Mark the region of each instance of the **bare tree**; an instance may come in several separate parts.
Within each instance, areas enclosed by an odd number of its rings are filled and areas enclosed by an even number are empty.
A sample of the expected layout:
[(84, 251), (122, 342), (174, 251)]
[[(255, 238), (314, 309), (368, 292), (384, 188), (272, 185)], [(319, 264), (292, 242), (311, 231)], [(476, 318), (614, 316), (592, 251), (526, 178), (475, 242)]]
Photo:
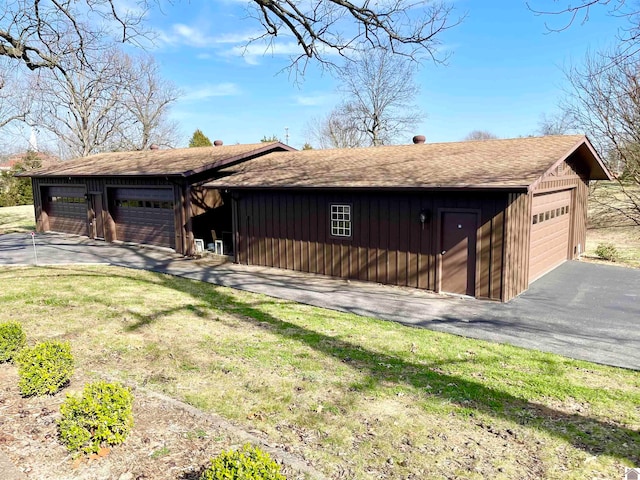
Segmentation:
[(368, 144), (367, 138), (357, 124), (357, 120), (349, 116), (342, 104), (330, 112), (325, 118), (318, 120), (312, 120), (308, 125), (308, 132), (313, 142), (321, 148), (352, 148), (364, 146)]
[(32, 95), (32, 89), (28, 88), (24, 89), (15, 69), (8, 68), (8, 62), (5, 60), (0, 63), (0, 129), (16, 121), (25, 121), (31, 107)]
[(65, 156), (81, 157), (104, 151), (119, 149), (121, 141), (119, 128), (126, 111), (123, 102), (123, 91), (126, 80), (122, 58), (117, 50), (111, 49), (91, 57), (90, 67), (75, 57), (67, 57), (60, 63), (61, 69), (37, 72), (37, 86), (39, 94), (39, 107), (30, 120), (33, 125), (37, 125), (55, 135), (65, 148)]
[(146, 150), (153, 144), (172, 147), (178, 142), (179, 131), (175, 122), (169, 121), (168, 116), (170, 107), (179, 97), (181, 93), (173, 83), (162, 78), (155, 60), (149, 56), (134, 58), (122, 54), (124, 81), (122, 99), (128, 118), (123, 118), (119, 127), (121, 137), (122, 148), (126, 150)]
[(452, 6), (440, 0), (420, 0), (412, 1), (392, 0), (388, 2), (370, 2), (354, 3), (342, 0), (313, 0), (307, 3), (296, 0), (253, 0), (254, 17), (260, 21), (264, 29), (263, 37), (274, 38), (283, 32), (294, 36), (301, 49), (301, 54), (293, 60), (294, 64), (303, 59), (314, 58), (322, 62), (326, 61), (326, 54), (329, 50), (350, 58), (354, 52), (366, 52), (371, 50), (384, 49), (413, 57), (421, 51), (434, 60), (439, 61), (439, 34), (459, 23), (460, 19), (452, 20)]
[[(424, 55), (438, 61), (439, 35), (459, 23), (460, 19), (452, 19), (452, 7), (443, 0), (393, 0), (386, 2), (351, 2), (343, 0), (253, 0), (249, 3), (252, 16), (260, 22), (264, 32), (253, 40), (266, 39), (274, 40), (277, 36), (292, 35), (300, 46), (300, 54), (292, 59), (293, 66), (301, 60), (315, 59), (326, 63), (330, 52), (350, 56), (356, 52), (383, 47), (414, 58)], [(97, 38), (103, 38), (106, 33), (116, 33), (121, 41), (132, 41), (145, 34), (141, 21), (154, 0), (139, 0), (132, 4), (115, 0), (7, 0), (0, 15), (0, 55), (19, 60), (32, 70), (43, 68), (64, 68), (60, 59), (72, 54), (87, 65), (87, 55)]]
[(423, 116), (415, 104), (419, 89), (414, 80), (415, 65), (406, 59), (394, 55), (388, 50), (377, 50), (359, 55), (357, 60), (347, 62), (344, 68), (339, 72), (340, 88), (345, 100), (327, 117), (325, 130), (331, 132), (335, 141), (339, 129), (343, 130), (343, 138), (337, 142), (347, 146), (353, 146), (362, 144), (375, 146), (393, 143), (406, 137)]
[[(539, 15), (558, 18), (559, 22), (546, 22), (547, 30), (555, 32), (566, 30), (576, 23), (583, 24), (589, 21), (593, 9), (606, 10), (607, 14), (617, 17), (626, 17), (627, 25), (618, 30), (618, 40), (621, 47), (614, 53), (621, 58), (631, 57), (640, 52), (640, 3), (626, 0), (581, 0), (574, 2), (553, 0), (530, 0), (526, 3), (530, 10)], [(617, 57), (611, 57), (609, 61), (615, 61)]]
[(623, 198), (608, 202), (608, 206), (636, 224), (640, 226), (640, 59), (624, 58), (612, 65), (610, 62), (611, 54), (587, 56), (583, 66), (571, 69), (566, 73), (571, 87), (563, 106), (564, 111), (575, 126), (588, 134), (612, 171), (616, 174)]
[(562, 110), (560, 112), (550, 115), (543, 114), (538, 123), (538, 129), (536, 134), (544, 136), (551, 135), (564, 135), (574, 131), (572, 117), (569, 112)]
[(116, 33), (121, 41), (131, 41), (141, 34), (141, 23), (145, 13), (145, 2), (138, 2), (137, 8), (129, 8), (116, 0), (6, 0), (0, 13), (0, 56), (18, 60), (32, 70), (43, 68), (64, 69), (63, 58), (73, 56), (83, 63), (87, 64), (87, 55), (97, 45), (95, 41), (109, 33)]
[(38, 107), (30, 117), (29, 122), (51, 133), (60, 142), (62, 157), (82, 157), (105, 151), (146, 149), (153, 143), (169, 146), (175, 145), (178, 130), (175, 125), (168, 121), (168, 110), (179, 94), (175, 87), (161, 78), (154, 60), (149, 57), (132, 58), (115, 48), (106, 48), (100, 53), (87, 56), (90, 65), (75, 57), (67, 57), (61, 60), (60, 67), (52, 70), (40, 70), (34, 74), (35, 82), (34, 90), (38, 92)]
[(474, 130), (464, 137), (464, 141), (477, 141), (484, 140), (497, 139), (498, 137), (494, 134), (488, 131), (482, 130)]

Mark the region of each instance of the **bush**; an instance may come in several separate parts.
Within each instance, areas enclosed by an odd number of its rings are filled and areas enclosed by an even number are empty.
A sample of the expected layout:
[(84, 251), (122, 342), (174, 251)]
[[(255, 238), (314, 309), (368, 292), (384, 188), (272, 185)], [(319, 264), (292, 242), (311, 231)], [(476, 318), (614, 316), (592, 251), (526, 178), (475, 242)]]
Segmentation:
[(5, 322), (0, 324), (0, 363), (12, 361), (16, 355), (24, 346), (26, 342), (26, 336), (23, 331), (21, 324), (14, 322)]
[(101, 447), (108, 445), (115, 445), (123, 443), (131, 431), (133, 424), (132, 402), (134, 398), (128, 388), (116, 383), (96, 382), (85, 386), (81, 398), (69, 394), (60, 408), (61, 416), (58, 427), (60, 439), (70, 451), (86, 453), (97, 453)]
[(613, 244), (607, 243), (602, 243), (597, 246), (595, 251), (596, 255), (601, 258), (609, 261), (616, 262), (619, 258), (619, 253), (617, 249)]
[(18, 364), (19, 384), (20, 391), (23, 396), (54, 394), (67, 384), (73, 372), (74, 362), (69, 343), (54, 341), (47, 341), (36, 345), (32, 348), (25, 348), (17, 355), (16, 360)]
[(232, 450), (224, 452), (211, 460), (211, 463), (201, 475), (199, 480), (286, 480), (285, 476), (280, 473), (280, 467), (272, 460), (268, 454), (257, 447), (253, 447), (246, 443), (241, 450), (235, 451)]

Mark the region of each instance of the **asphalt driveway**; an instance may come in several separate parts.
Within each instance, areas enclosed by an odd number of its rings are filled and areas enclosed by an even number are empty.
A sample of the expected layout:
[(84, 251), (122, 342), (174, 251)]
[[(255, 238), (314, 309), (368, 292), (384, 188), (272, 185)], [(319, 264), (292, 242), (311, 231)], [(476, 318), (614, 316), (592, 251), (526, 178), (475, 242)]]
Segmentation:
[[(218, 265), (181, 257), (167, 250), (96, 242), (80, 237), (47, 234), (35, 236), (39, 265), (79, 263), (108, 264), (152, 270), (322, 307), (385, 319), (405, 324), (459, 335), (520, 346), (610, 365), (640, 370), (640, 270), (581, 262), (568, 262), (535, 282), (527, 292), (505, 304), (444, 296), (418, 290), (336, 279), (276, 269), (229, 264)], [(34, 265), (35, 257), (31, 235), (25, 234), (0, 235), (0, 265)]]

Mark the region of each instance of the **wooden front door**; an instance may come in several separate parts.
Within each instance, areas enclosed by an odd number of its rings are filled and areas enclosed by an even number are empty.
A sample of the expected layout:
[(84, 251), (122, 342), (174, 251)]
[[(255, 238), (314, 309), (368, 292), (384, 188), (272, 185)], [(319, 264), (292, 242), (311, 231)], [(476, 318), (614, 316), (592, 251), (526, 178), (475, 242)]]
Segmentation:
[(477, 213), (465, 212), (446, 211), (441, 213), (440, 284), (440, 291), (451, 293), (475, 296), (476, 262)]
[(103, 213), (102, 194), (91, 194), (92, 203), (93, 217), (92, 221), (93, 227), (92, 231), (93, 238), (98, 239), (104, 239), (104, 222)]

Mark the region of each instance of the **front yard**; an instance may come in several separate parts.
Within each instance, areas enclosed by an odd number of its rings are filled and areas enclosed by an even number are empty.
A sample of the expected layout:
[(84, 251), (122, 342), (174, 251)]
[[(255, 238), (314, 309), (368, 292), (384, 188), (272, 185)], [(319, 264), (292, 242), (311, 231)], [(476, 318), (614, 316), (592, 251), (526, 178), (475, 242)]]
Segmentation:
[[(88, 266), (52, 268), (0, 268), (0, 321), (20, 320), (31, 343), (46, 338), (69, 340), (78, 362), (78, 377), (108, 376), (161, 392), (208, 412), (218, 413), (241, 430), (256, 433), (334, 479), (517, 478), (622, 478), (625, 466), (640, 466), (640, 376), (637, 372), (607, 367), (524, 349), (463, 338), (308, 306), (155, 273), (117, 268)], [(177, 478), (163, 462), (182, 458), (167, 446), (138, 454), (159, 465), (155, 478)], [(212, 456), (226, 444), (210, 442), (207, 453)], [(140, 448), (126, 443), (97, 464), (109, 462), (118, 449)]]
[(21, 205), (23, 206), (5, 207), (0, 207), (0, 234), (35, 231), (35, 226), (34, 209), (33, 205)]

